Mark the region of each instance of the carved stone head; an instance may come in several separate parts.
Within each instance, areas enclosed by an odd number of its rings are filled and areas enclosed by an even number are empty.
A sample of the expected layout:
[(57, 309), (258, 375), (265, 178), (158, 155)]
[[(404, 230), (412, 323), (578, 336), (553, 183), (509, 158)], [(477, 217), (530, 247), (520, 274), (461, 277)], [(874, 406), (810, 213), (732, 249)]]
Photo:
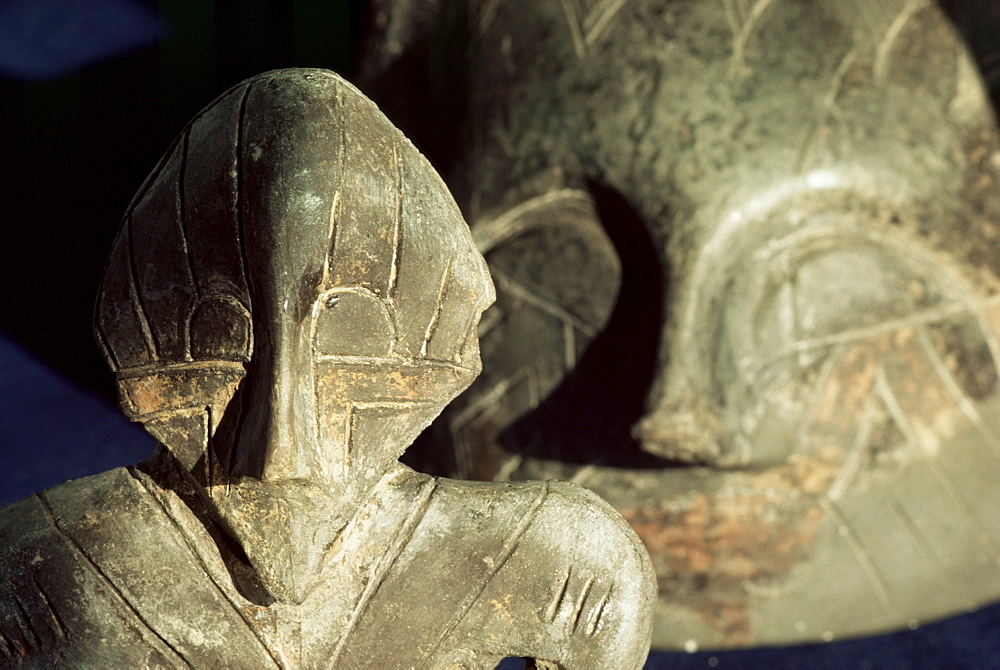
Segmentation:
[(357, 90), (329, 71), (287, 70), (264, 74), (237, 85), (202, 111), (184, 130), (129, 206), (113, 248), (95, 313), (95, 334), (117, 378), (123, 412), (146, 428), (191, 476), (210, 509), (243, 549), (269, 592), (280, 601), (300, 602), (308, 592), (333, 541), (368, 492), (417, 435), (480, 371), (476, 324), (494, 297), (487, 269), (449, 192), (425, 159)]
[[(427, 83), (449, 82), (427, 98), (467, 113), (468, 140), (454, 159), (451, 183), (496, 280), (498, 298), (480, 330), (485, 372), (439, 421), (440, 468), (454, 476), (493, 479), (567, 478), (590, 487), (620, 509), (649, 547), (661, 582), (655, 646), (779, 644), (874, 632), (955, 612), (1000, 596), (996, 564), (1000, 426), (1000, 234), (1000, 144), (995, 117), (972, 59), (938, 3), (906, 0), (536, 0), (520, 3), (467, 0), (461, 59), (444, 58), (455, 3), (379, 2), (382, 49), (369, 58), (374, 87), (429, 51)], [(885, 594), (878, 607), (857, 606), (874, 592)], [(427, 5), (442, 7), (432, 32)]]

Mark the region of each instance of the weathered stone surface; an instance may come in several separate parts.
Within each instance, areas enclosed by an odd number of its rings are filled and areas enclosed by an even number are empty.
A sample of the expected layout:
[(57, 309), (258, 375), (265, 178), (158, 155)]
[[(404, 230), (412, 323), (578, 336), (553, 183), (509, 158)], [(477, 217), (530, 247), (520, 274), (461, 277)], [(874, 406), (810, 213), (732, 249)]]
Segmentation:
[(396, 461), (404, 449), (480, 371), (476, 325), (493, 298), (492, 282), (455, 203), (432, 167), (366, 98), (332, 72), (287, 69), (259, 75), (223, 94), (186, 127), (129, 207), (113, 249), (95, 315), (96, 336), (118, 378), (122, 408), (162, 443), (150, 461), (60, 485), (0, 509), (0, 658), (14, 666), (181, 667), (493, 668), (505, 656), (524, 656), (561, 667), (641, 667), (649, 644), (655, 588), (649, 557), (623, 519), (594, 494), (568, 483), (459, 483), (419, 474)]
[(716, 647), (818, 640), (903, 627), (975, 607), (1000, 597), (1000, 425), (997, 363), (1000, 358), (997, 128), (974, 64), (936, 3), (923, 0), (597, 0), (416, 2), (382, 2), (382, 40), (367, 60), (374, 85), (388, 82), (401, 63), (428, 51), (434, 103), (465, 115), (450, 180), (497, 281), (497, 300), (480, 327), (485, 371), (439, 423), (439, 468), (457, 476), (487, 479), (570, 478), (595, 490), (627, 515), (654, 555), (661, 593), (654, 645)]

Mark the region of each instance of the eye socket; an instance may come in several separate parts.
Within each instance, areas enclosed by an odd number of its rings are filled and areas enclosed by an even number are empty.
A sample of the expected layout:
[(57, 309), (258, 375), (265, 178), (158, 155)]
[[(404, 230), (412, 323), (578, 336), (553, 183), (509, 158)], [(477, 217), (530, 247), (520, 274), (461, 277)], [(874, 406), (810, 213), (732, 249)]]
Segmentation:
[[(828, 354), (833, 343), (849, 336), (851, 332), (878, 327), (938, 305), (943, 298), (940, 291), (913, 265), (875, 243), (850, 238), (839, 243), (796, 251), (759, 265), (768, 276), (760, 281), (744, 276), (732, 282), (719, 303), (725, 306), (716, 339), (713, 379), (719, 397), (725, 395), (724, 388), (739, 378), (752, 384), (760, 391), (790, 383), (818, 365)], [(762, 285), (758, 298), (753, 297), (753, 286)]]
[(485, 255), (492, 272), (514, 281), (542, 300), (565, 311), (594, 330), (598, 330), (607, 322), (617, 297), (621, 272), (618, 257), (610, 241), (597, 226), (554, 224), (539, 226), (501, 244)]
[[(822, 230), (813, 237), (800, 238), (794, 245), (774, 244), (780, 251), (769, 257), (746, 256), (730, 280), (717, 303), (722, 307), (714, 339), (711, 378), (729, 433), (746, 439), (744, 454), (732, 453), (742, 464), (779, 462), (793, 453), (820, 448), (852, 449), (850, 433), (867, 426), (883, 392), (917, 398), (932, 382), (921, 370), (926, 361), (919, 341), (925, 331), (933, 342), (937, 310), (952, 304), (957, 314), (962, 308), (927, 259), (883, 240), (839, 231), (834, 236)], [(981, 369), (988, 347), (973, 346), (952, 352), (951, 360), (976, 360), (972, 368)], [(993, 388), (988, 374), (970, 384), (977, 391)], [(877, 374), (885, 390), (874, 390)]]
[(831, 249), (803, 258), (791, 279), (791, 310), (801, 337), (821, 337), (848, 329), (874, 326), (889, 320), (902, 318), (919, 310), (928, 308), (941, 299), (938, 293), (918, 271), (893, 255), (871, 244)]
[(317, 354), (335, 356), (366, 356), (383, 357), (390, 354), (395, 337), (395, 329), (387, 309), (378, 297), (363, 289), (350, 289), (328, 293), (319, 299), (315, 318), (314, 345)]
[(206, 300), (199, 305), (192, 314), (190, 324), (190, 342), (192, 359), (199, 360), (246, 361), (250, 358), (251, 340), (251, 326), (249, 317), (242, 305), (231, 296), (218, 296)]

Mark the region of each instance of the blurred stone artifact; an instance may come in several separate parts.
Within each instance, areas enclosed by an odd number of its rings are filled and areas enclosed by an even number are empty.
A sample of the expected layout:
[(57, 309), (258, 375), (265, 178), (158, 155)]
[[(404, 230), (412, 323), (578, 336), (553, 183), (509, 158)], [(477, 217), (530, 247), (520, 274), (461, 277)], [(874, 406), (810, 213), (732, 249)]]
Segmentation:
[[(368, 87), (442, 167), (496, 281), (497, 300), (479, 325), (485, 372), (439, 419), (426, 462), (454, 476), (477, 479), (569, 478), (596, 491), (626, 516), (651, 552), (660, 585), (653, 646), (688, 649), (827, 640), (894, 629), (968, 610), (1000, 598), (1000, 232), (997, 124), (974, 63), (939, 6), (928, 0), (537, 0), (530, 2), (381, 0), (365, 65)], [(432, 106), (424, 118), (408, 118), (406, 97), (422, 95)]]
[(208, 106), (184, 130), (132, 201), (112, 249), (95, 315), (96, 336), (118, 381), (122, 408), (162, 444), (150, 460), (60, 485), (0, 509), (0, 655), (5, 666), (491, 668), (507, 655), (538, 659), (540, 668), (640, 668), (648, 649), (656, 587), (648, 555), (622, 518), (590, 491), (558, 482), (476, 483), (436, 479), (399, 464), (396, 457), (480, 371), (477, 324), (494, 291), (485, 265), (447, 188), (423, 157), (358, 90), (326, 70), (283, 70), (243, 81)]

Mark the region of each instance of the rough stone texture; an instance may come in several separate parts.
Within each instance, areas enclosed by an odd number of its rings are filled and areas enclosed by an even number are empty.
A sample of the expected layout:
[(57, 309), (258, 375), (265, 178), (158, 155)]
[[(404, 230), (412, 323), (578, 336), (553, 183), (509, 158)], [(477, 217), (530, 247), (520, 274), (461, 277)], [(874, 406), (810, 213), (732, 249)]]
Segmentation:
[[(972, 608), (1000, 597), (1000, 425), (997, 363), (1000, 359), (997, 128), (975, 66), (938, 6), (927, 0), (542, 0), (523, 2), (444, 0), (430, 22), (427, 2), (381, 3), (381, 36), (367, 61), (374, 91), (391, 79), (396, 62), (428, 52), (428, 87), (465, 118), (458, 155), (441, 154), (480, 247), (497, 276), (497, 301), (480, 326), (485, 372), (438, 422), (436, 466), (453, 475), (485, 479), (568, 478), (594, 489), (623, 512), (646, 542), (659, 573), (660, 601), (653, 645), (718, 647), (820, 640), (889, 630)], [(445, 63), (453, 80), (436, 88)]]
[(0, 509), (0, 657), (6, 667), (182, 667), (492, 668), (507, 655), (534, 658), (547, 667), (641, 667), (649, 645), (655, 589), (650, 560), (627, 524), (607, 504), (585, 489), (557, 482), (471, 483), (432, 478), (396, 462), (409, 443), (480, 371), (476, 331), (481, 313), (493, 298), (492, 283), (453, 199), (430, 165), (366, 98), (332, 72), (288, 69), (254, 77), (221, 96), (187, 126), (132, 202), (114, 245), (95, 314), (96, 336), (118, 378), (122, 408), (162, 444), (151, 460), (60, 485)]

